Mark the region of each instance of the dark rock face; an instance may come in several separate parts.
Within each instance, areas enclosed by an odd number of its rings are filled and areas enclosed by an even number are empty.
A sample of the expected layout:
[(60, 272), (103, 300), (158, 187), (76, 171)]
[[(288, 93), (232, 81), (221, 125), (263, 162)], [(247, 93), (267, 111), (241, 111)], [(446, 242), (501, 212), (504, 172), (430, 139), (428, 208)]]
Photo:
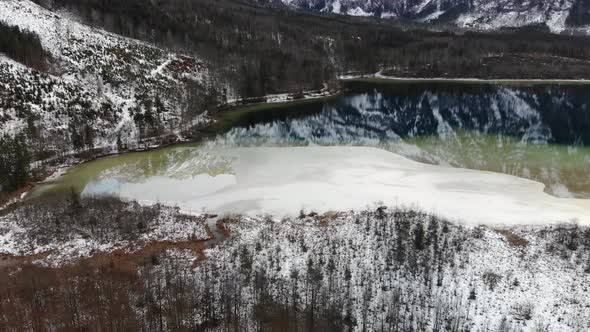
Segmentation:
[(566, 23), (570, 26), (574, 26), (589, 25), (590, 23), (590, 3), (586, 0), (575, 0), (573, 5), (569, 13)]
[[(281, 0), (283, 4), (300, 9), (322, 12), (329, 12), (352, 15), (370, 15), (380, 17), (394, 17), (426, 22), (436, 22), (455, 23), (460, 26), (464, 26), (489, 29), (505, 27), (513, 27), (546, 25), (554, 32), (566, 32), (588, 33), (590, 29), (590, 3), (586, 0), (536, 0), (532, 1), (514, 0)], [(265, 2), (276, 3), (280, 0), (264, 0), (256, 2)]]

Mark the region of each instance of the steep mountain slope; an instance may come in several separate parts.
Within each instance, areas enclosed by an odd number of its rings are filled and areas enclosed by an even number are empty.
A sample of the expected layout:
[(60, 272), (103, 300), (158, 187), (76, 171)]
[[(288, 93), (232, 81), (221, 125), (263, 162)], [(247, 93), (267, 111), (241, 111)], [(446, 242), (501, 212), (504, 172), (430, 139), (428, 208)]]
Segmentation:
[(203, 95), (203, 85), (207, 77), (206, 66), (197, 59), (168, 52), (145, 43), (111, 34), (79, 23), (67, 16), (47, 10), (29, 1), (8, 0), (0, 2), (0, 21), (9, 26), (15, 26), (38, 35), (42, 45), (52, 57), (48, 72), (41, 72), (15, 62), (0, 54), (0, 134), (15, 135), (19, 133), (26, 133), (31, 143), (47, 154), (94, 148), (107, 148), (117, 146), (135, 146), (148, 138), (179, 133), (180, 125), (189, 126), (200, 120), (199, 113), (204, 111), (194, 95)]
[(539, 0), (535, 1), (507, 0), (281, 0), (284, 4), (302, 9), (360, 16), (370, 15), (385, 18), (392, 17), (408, 19), (426, 22), (450, 22), (462, 27), (472, 27), (486, 29), (493, 29), (503, 27), (517, 27), (531, 25), (546, 25), (554, 32), (571, 32), (586, 33), (590, 32), (589, 8), (584, 0)]

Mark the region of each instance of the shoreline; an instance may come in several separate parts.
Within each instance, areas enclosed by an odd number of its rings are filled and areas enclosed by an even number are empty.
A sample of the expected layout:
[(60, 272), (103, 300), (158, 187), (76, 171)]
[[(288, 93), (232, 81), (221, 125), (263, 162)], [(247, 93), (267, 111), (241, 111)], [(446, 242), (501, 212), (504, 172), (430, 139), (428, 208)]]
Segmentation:
[(258, 215), (254, 216), (243, 214), (214, 214), (190, 212), (174, 205), (116, 198), (126, 204), (138, 203), (142, 208), (151, 208), (159, 204), (165, 209), (175, 210), (181, 215), (197, 219), (202, 223), (207, 236), (202, 238), (171, 239), (161, 235), (154, 238), (140, 238), (129, 241), (125, 240), (108, 242), (108, 246), (94, 249), (85, 253), (77, 251), (70, 251), (61, 257), (46, 260), (49, 256), (59, 252), (64, 252), (65, 244), (58, 248), (52, 248), (42, 251), (31, 250), (14, 252), (0, 250), (0, 270), (24, 264), (31, 264), (52, 269), (59, 269), (74, 266), (83, 260), (89, 262), (102, 257), (117, 257), (121, 260), (150, 257), (143, 254), (147, 249), (149, 253), (160, 252), (170, 249), (185, 250), (200, 249), (194, 252), (198, 257), (205, 258), (201, 254), (207, 249), (215, 247), (236, 234), (230, 227), (234, 224), (246, 224), (253, 221), (262, 224), (267, 221), (296, 224), (305, 223), (314, 227), (324, 227), (334, 221), (339, 220), (348, 223), (354, 223), (354, 217), (360, 215), (374, 215), (372, 221), (378, 220), (377, 215), (382, 214), (395, 215), (399, 213), (407, 213), (420, 217), (424, 222), (434, 219), (441, 223), (450, 227), (462, 229), (472, 232), (479, 230), (488, 230), (504, 237), (506, 242), (517, 247), (529, 243), (520, 235), (546, 231), (554, 232), (569, 231), (581, 231), (590, 230), (590, 225), (580, 224), (565, 221), (541, 224), (473, 224), (451, 219), (431, 211), (415, 207), (400, 205), (381, 205), (377, 204), (360, 209), (346, 210), (331, 210), (320, 212), (313, 210), (306, 211), (297, 216)]
[[(197, 143), (222, 131), (227, 127), (226, 123), (235, 121), (234, 117), (274, 108), (288, 107), (300, 104), (312, 103), (338, 96), (342, 93), (342, 89), (330, 90), (324, 89), (298, 93), (278, 94), (233, 101), (218, 105), (215, 113), (212, 117), (213, 121), (202, 127), (196, 129), (195, 134), (189, 137), (176, 135), (177, 140), (166, 140), (161, 144), (153, 144), (120, 151), (116, 150), (112, 147), (102, 147), (76, 152), (67, 156), (65, 161), (52, 165), (50, 163), (53, 158), (32, 162), (41, 165), (48, 161), (50, 170), (44, 176), (31, 180), (23, 187), (11, 192), (3, 194), (7, 199), (0, 201), (0, 212), (4, 211), (24, 200), (38, 185), (49, 183), (65, 174), (73, 167), (104, 158), (133, 153), (140, 153), (185, 144)], [(170, 137), (172, 133), (156, 137), (148, 138), (146, 142)], [(80, 157), (85, 154), (92, 153), (93, 149), (97, 152), (88, 157)], [(266, 101), (258, 101), (263, 98)], [(298, 95), (304, 96), (299, 99)]]
[(559, 85), (563, 84), (580, 85), (590, 85), (590, 79), (513, 79), (505, 78), (503, 79), (459, 77), (455, 78), (435, 77), (403, 77), (383, 75), (379, 73), (374, 74), (352, 75), (341, 75), (338, 79), (345, 82), (352, 82), (356, 81), (378, 83), (390, 82), (393, 83), (453, 83), (476, 84), (497, 84), (516, 85), (520, 84), (541, 85), (548, 85), (555, 84)]

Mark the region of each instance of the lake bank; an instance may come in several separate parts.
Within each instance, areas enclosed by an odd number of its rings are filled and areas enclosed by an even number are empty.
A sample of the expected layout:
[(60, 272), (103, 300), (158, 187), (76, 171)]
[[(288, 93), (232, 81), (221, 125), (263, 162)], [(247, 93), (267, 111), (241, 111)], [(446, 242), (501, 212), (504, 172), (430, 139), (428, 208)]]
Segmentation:
[(590, 85), (590, 79), (505, 79), (491, 78), (487, 79), (474, 77), (475, 78), (429, 77), (419, 77), (389, 76), (377, 73), (377, 74), (341, 76), (339, 79), (344, 82), (386, 83), (398, 84), (401, 83), (438, 83), (461, 84), (489, 84), (512, 85), (561, 85)]

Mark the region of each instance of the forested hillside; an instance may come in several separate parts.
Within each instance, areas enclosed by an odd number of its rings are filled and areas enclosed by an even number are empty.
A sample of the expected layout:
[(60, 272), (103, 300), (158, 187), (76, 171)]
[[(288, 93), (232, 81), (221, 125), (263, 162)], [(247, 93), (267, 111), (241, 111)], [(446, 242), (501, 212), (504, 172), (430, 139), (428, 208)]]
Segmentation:
[(590, 59), (589, 38), (561, 36), (531, 28), (498, 31), (488, 33), (463, 31), (449, 28), (433, 30), (426, 25), (383, 19), (313, 14), (309, 12), (295, 12), (283, 8), (261, 7), (247, 2), (231, 0), (211, 1), (185, 1), (181, 0), (161, 1), (130, 0), (126, 2), (89, 0), (78, 1), (56, 0), (51, 8), (63, 8), (79, 16), (88, 24), (101, 27), (113, 32), (197, 54), (209, 62), (213, 71), (233, 85), (240, 96), (249, 97), (289, 91), (317, 89), (325, 82), (332, 82), (336, 75), (348, 72), (374, 73), (383, 68), (395, 68), (397, 76), (417, 76), (531, 78), (577, 78), (590, 77), (587, 60)]
[(9, 192), (17, 189), (26, 184), (30, 176), (30, 164), (31, 158), (24, 135), (18, 135), (13, 138), (9, 136), (4, 137), (0, 137), (0, 175), (0, 192), (8, 191)]
[[(193, 57), (171, 52), (140, 41), (126, 38), (81, 24), (65, 16), (61, 16), (27, 1), (0, 1), (0, 20), (2, 31), (0, 41), (0, 75), (0, 134), (4, 142), (13, 142), (15, 137), (24, 144), (4, 144), (7, 160), (16, 153), (16, 147), (24, 149), (32, 162), (42, 161), (57, 162), (82, 152), (100, 152), (118, 151), (177, 140), (181, 133), (208, 121), (204, 114), (218, 103), (205, 63)], [(3, 189), (14, 189), (13, 182), (23, 184), (8, 171), (0, 173)], [(13, 158), (5, 164), (17, 167)]]
[[(16, 211), (0, 217), (0, 236), (6, 248), (21, 255), (15, 260), (0, 260), (0, 270), (22, 266), (14, 273), (0, 273), (0, 330), (36, 329), (85, 330), (229, 331), (583, 331), (590, 328), (588, 281), (590, 274), (590, 230), (573, 224), (535, 228), (495, 229), (484, 227), (464, 227), (421, 212), (383, 207), (358, 212), (315, 214), (302, 212), (299, 217), (286, 219), (233, 217), (218, 218), (216, 228), (228, 238), (208, 242), (202, 218), (190, 218), (163, 206), (145, 207), (112, 199), (85, 199), (70, 198), (41, 202), (32, 202)], [(128, 240), (146, 238), (152, 235), (173, 241), (137, 242), (119, 250)], [(174, 228), (170, 219), (183, 226)]]

